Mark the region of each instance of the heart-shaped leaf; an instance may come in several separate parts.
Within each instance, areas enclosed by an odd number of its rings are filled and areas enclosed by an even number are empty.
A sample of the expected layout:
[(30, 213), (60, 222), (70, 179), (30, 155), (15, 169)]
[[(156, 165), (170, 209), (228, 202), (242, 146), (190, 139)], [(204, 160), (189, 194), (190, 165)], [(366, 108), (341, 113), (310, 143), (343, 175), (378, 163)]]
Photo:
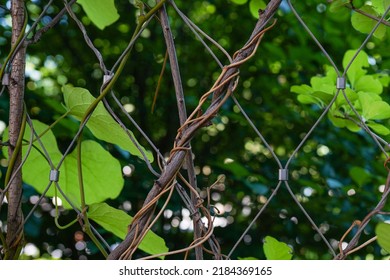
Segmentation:
[[(128, 226), (131, 222), (133, 218), (127, 214), (123, 211), (112, 207), (105, 203), (91, 204), (88, 209), (88, 217), (97, 223), (105, 229), (111, 232), (123, 240), (126, 235), (128, 230)], [(150, 254), (155, 254), (168, 252), (168, 248), (166, 247), (164, 239), (157, 235), (151, 231), (149, 231), (138, 248)]]
[[(116, 159), (99, 144), (94, 141), (89, 140), (82, 142), (82, 150), (81, 157), (83, 172), (83, 178), (86, 204), (89, 204), (101, 202), (107, 199), (117, 197), (123, 188), (124, 182), (119, 161)], [(24, 182), (32, 186), (38, 192), (42, 194), (46, 189), (50, 182), (49, 177), (51, 168), (49, 161), (46, 157), (46, 152), (55, 169), (63, 156), (58, 149), (56, 140), (52, 132), (47, 125), (34, 119), (32, 122), (35, 131), (39, 135), (46, 131), (46, 133), (39, 138), (44, 148), (44, 150), (36, 140), (22, 169)], [(80, 192), (78, 180), (77, 163), (77, 158), (76, 149), (72, 153), (66, 156), (59, 170), (60, 174), (58, 183), (67, 198), (71, 200), (76, 207), (80, 207)], [(30, 141), (31, 130), (28, 125), (25, 130), (24, 139), (26, 143)], [(58, 191), (57, 196), (61, 199), (65, 208), (70, 208), (70, 204), (66, 200)], [(53, 185), (44, 195), (52, 198), (55, 194), (55, 189)], [(28, 153), (28, 145), (24, 145), (22, 149), (23, 156)], [(5, 136), (9, 133), (6, 131)]]
[(269, 260), (290, 260), (292, 257), (292, 250), (286, 243), (278, 241), (278, 240), (270, 236), (266, 236), (264, 240), (263, 250), (268, 261)]
[[(86, 126), (88, 127), (95, 137), (106, 142), (118, 145), (118, 146), (134, 155), (138, 156), (139, 158), (144, 159), (143, 156), (138, 147), (143, 151), (149, 161), (153, 161), (153, 156), (151, 152), (145, 150), (136, 140), (132, 132), (128, 130), (126, 131), (115, 121), (105, 108), (103, 104), (99, 103), (88, 121)], [(78, 120), (82, 119), (89, 106), (93, 103), (95, 99), (87, 89), (68, 86), (64, 86), (63, 91), (65, 105), (70, 112), (71, 115), (75, 116)]]
[(76, 0), (83, 8), (85, 12), (89, 18), (99, 29), (103, 30), (105, 27), (110, 25), (119, 19), (119, 15), (115, 6), (114, 0)]

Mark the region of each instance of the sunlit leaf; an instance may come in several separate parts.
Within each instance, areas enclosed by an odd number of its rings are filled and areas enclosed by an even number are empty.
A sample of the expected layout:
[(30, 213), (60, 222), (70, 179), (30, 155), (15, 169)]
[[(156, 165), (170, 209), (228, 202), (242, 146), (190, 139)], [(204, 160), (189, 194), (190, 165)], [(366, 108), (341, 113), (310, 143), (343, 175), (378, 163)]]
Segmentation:
[(313, 89), (309, 86), (304, 84), (302, 85), (296, 85), (292, 86), (290, 90), (295, 93), (300, 94), (305, 94), (310, 95), (313, 91)]
[[(354, 12), (351, 17), (351, 22), (353, 27), (357, 30), (363, 33), (367, 34), (371, 32), (376, 25), (377, 21), (367, 16), (360, 13)], [(382, 24), (380, 24), (374, 33), (375, 34), (373, 35), (379, 39), (383, 39), (386, 33), (386, 26)], [(379, 16), (375, 9), (370, 6), (365, 6), (359, 9), (363, 12), (365, 13), (377, 17)]]
[(307, 85), (298, 85), (300, 86), (295, 85), (291, 87), (290, 91), (298, 94), (298, 96), (297, 98), (300, 103), (305, 104), (318, 104), (319, 106), (323, 106), (324, 102), (321, 99), (321, 98), (315, 95), (313, 90), (314, 89)]
[[(62, 153), (59, 151), (55, 137), (51, 130), (49, 130), (39, 138), (44, 147), (43, 149), (37, 141), (33, 142), (34, 146), (30, 149), (27, 160), (24, 164), (22, 169), (23, 175), (23, 181), (31, 186), (40, 193), (44, 192), (49, 183), (49, 177), (51, 168), (45, 152), (46, 151), (55, 167), (57, 165), (62, 157)], [(30, 142), (31, 130), (29, 126), (26, 126), (24, 137), (25, 142), (22, 148), (22, 154), (26, 156), (29, 149), (27, 143)], [(34, 129), (38, 135), (39, 135), (49, 128), (47, 125), (36, 120), (31, 121)], [(47, 193), (47, 196), (54, 196), (54, 189), (50, 188)], [(8, 139), (8, 128), (4, 133), (4, 137)], [(7, 152), (2, 153), (7, 156)]]
[(249, 4), (249, 8), (252, 15), (253, 16), (256, 18), (259, 18), (259, 10), (264, 10), (266, 7), (266, 3), (262, 0), (251, 0)]
[(379, 96), (378, 95), (362, 92), (358, 94), (359, 96), (359, 100), (361, 104), (362, 108), (362, 116), (363, 116), (365, 120), (369, 120), (373, 119), (377, 120), (390, 118), (390, 106), (387, 102), (381, 101)]
[[(118, 160), (116, 159), (99, 144), (94, 141), (89, 140), (82, 142), (81, 159), (83, 171), (83, 178), (86, 204), (88, 204), (100, 202), (110, 198), (116, 198), (122, 189), (124, 184), (124, 180), (122, 176), (121, 166)], [(47, 125), (36, 120), (32, 121), (34, 128), (38, 135), (47, 131), (40, 139), (44, 147), (43, 149), (36, 140), (22, 169), (24, 182), (30, 185), (39, 193), (44, 193), (50, 182), (49, 177), (51, 168), (48, 157), (52, 163), (55, 169), (64, 155), (58, 149), (56, 140), (52, 132)], [(64, 193), (72, 202), (76, 207), (80, 207), (80, 193), (77, 168), (77, 151), (75, 150), (66, 156), (59, 170), (59, 186)], [(52, 198), (55, 194), (54, 183), (51, 187), (44, 195)], [(65, 208), (70, 208), (70, 204), (66, 200), (58, 191), (57, 196), (61, 199)], [(29, 141), (31, 133), (29, 127), (25, 129), (24, 140)], [(27, 155), (28, 145), (24, 145), (22, 153)], [(49, 156), (46, 158), (46, 151)]]
[[(81, 160), (83, 172), (83, 177), (85, 197), (86, 204), (89, 204), (101, 202), (107, 199), (113, 199), (117, 197), (123, 188), (124, 182), (122, 174), (121, 166), (118, 160), (116, 159), (99, 144), (93, 140), (82, 141), (81, 148)], [(77, 163), (77, 151), (76, 149), (66, 157), (64, 162), (60, 169), (60, 179), (59, 183), (64, 193), (78, 205), (80, 205), (80, 192), (78, 180)]]
[(390, 76), (386, 74), (380, 73), (376, 74), (371, 75), (373, 76), (380, 81), (383, 87), (388, 87), (390, 83)]
[(335, 104), (336, 102), (337, 107), (341, 107), (341, 106), (345, 105), (349, 106), (347, 100), (348, 99), (349, 101), (353, 103), (358, 99), (358, 97), (357, 93), (353, 90), (349, 88), (346, 88), (344, 91), (347, 98), (347, 99), (345, 97), (344, 94), (340, 93), (339, 94), (337, 98)]
[[(105, 203), (91, 204), (88, 209), (88, 217), (97, 223), (105, 229), (111, 232), (123, 240), (128, 232), (128, 226), (131, 222), (133, 218), (127, 214), (123, 211), (112, 207)], [(150, 254), (155, 254), (168, 252), (168, 248), (166, 247), (164, 239), (157, 235), (151, 231), (149, 231), (138, 248)]]
[(329, 9), (332, 12), (336, 12), (340, 10), (342, 7), (343, 9), (346, 4), (349, 4), (350, 1), (348, 0), (334, 0), (336, 1), (332, 1)]
[(319, 106), (323, 106), (322, 102), (316, 98), (312, 96), (306, 95), (301, 94), (300, 96), (299, 94), (297, 98), (300, 103), (305, 104), (318, 104)]
[(243, 4), (247, 3), (248, 0), (229, 0), (232, 2), (239, 5), (243, 5)]
[(354, 87), (356, 81), (361, 77), (366, 74), (367, 71), (363, 69), (369, 66), (368, 60), (368, 56), (364, 51), (360, 51), (358, 55), (354, 58), (355, 54), (356, 54), (356, 50), (348, 50), (345, 54), (343, 58), (343, 66), (345, 70), (352, 60), (352, 64), (349, 66), (348, 70), (347, 75), (353, 87)]
[(278, 240), (270, 236), (266, 236), (264, 240), (263, 250), (267, 260), (290, 260), (292, 257), (292, 250), (286, 243), (278, 241)]
[(366, 124), (378, 134), (383, 135), (389, 135), (390, 133), (390, 129), (383, 125), (378, 123), (373, 122), (369, 122)]
[(364, 75), (357, 80), (354, 86), (354, 87), (357, 92), (362, 91), (372, 93), (381, 94), (383, 90), (383, 86), (382, 86), (381, 82), (372, 75)]
[(390, 253), (390, 224), (384, 223), (379, 223), (376, 227), (375, 232), (377, 236), (377, 240), (380, 246), (389, 253)]
[[(112, 117), (107, 111), (102, 103), (99, 103), (89, 120), (87, 126), (91, 131), (95, 137), (106, 142), (118, 145), (118, 146), (134, 155), (138, 156), (139, 158), (144, 159), (142, 154), (126, 132)], [(83, 88), (65, 86), (63, 89), (64, 99), (65, 105), (73, 116), (74, 116), (80, 121), (88, 108), (95, 99), (90, 93), (89, 91)], [(149, 161), (153, 161), (153, 156), (151, 152), (147, 151), (137, 142), (136, 143), (143, 151)], [(133, 132), (126, 130), (131, 136), (134, 141), (137, 141), (132, 133)]]
[(335, 87), (335, 80), (332, 80), (325, 76), (326, 77), (318, 77), (316, 76), (311, 78), (310, 82), (314, 90), (325, 92), (331, 95), (333, 95), (333, 94)]
[(76, 0), (82, 6), (84, 10), (87, 15), (91, 20), (99, 29), (103, 30), (105, 27), (110, 25), (119, 19), (119, 15), (115, 6), (114, 0)]
[(241, 260), (258, 260), (258, 258), (252, 257), (239, 257), (236, 259)]
[(383, 15), (383, 14), (387, 8), (390, 4), (390, 0), (371, 0), (371, 2), (373, 9), (377, 12), (379, 16)]

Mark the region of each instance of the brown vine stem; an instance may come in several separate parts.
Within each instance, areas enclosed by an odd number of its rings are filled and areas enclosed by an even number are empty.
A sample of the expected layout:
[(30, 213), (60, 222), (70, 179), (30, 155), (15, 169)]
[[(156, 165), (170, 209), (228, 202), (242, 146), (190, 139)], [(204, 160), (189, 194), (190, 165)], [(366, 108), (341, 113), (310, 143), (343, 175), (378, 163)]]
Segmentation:
[[(159, 12), (162, 27), (170, 63), (172, 76), (175, 89), (177, 103), (179, 115), (180, 127), (184, 124), (187, 118), (187, 114), (186, 110), (184, 94), (176, 51), (174, 42), (165, 5), (163, 5)], [(189, 142), (188, 144), (188, 151), (185, 157), (185, 162), (190, 185), (195, 189), (197, 188), (197, 183), (194, 164), (192, 157), (192, 150)], [(202, 230), (196, 221), (200, 219), (199, 211), (196, 211), (193, 215), (194, 236), (194, 240), (201, 238)], [(199, 260), (203, 259), (202, 245), (195, 248), (196, 259)], [(190, 194), (192, 204), (195, 205), (198, 203), (197, 197), (192, 191)], [(159, 0), (155, 2), (160, 2)]]
[(265, 27), (276, 11), (282, 0), (271, 0), (266, 9), (262, 13), (248, 41), (241, 50), (238, 51), (234, 59), (232, 67), (226, 66), (222, 72), (217, 84), (213, 85), (214, 93), (214, 100), (200, 117), (191, 121), (189, 116), (182, 126), (174, 143), (174, 148), (168, 161), (158, 180), (155, 181), (144, 202), (144, 206), (140, 211), (142, 214), (135, 217), (124, 240), (110, 254), (107, 259), (120, 259), (138, 237), (142, 235), (143, 231), (147, 229), (150, 218), (154, 213), (154, 207), (149, 203), (153, 200), (174, 181), (185, 160), (189, 143), (197, 131), (199, 130), (212, 119), (213, 119), (223, 104), (229, 99), (232, 92), (236, 86), (236, 80), (239, 66), (249, 57), (253, 56), (260, 40), (269, 28)]
[(362, 246), (356, 247), (359, 241), (361, 234), (373, 217), (375, 215), (381, 212), (381, 211), (386, 204), (386, 202), (390, 194), (390, 170), (388, 173), (384, 191), (380, 200), (375, 208), (365, 216), (363, 220), (359, 223), (358, 224), (358, 228), (355, 234), (344, 250), (340, 250), (340, 253), (333, 259), (342, 260), (346, 258), (346, 257), (357, 250), (356, 248), (360, 248)]
[[(14, 171), (21, 163), (22, 158), (21, 151), (15, 151), (19, 136), (23, 133), (22, 128), (22, 124), (24, 105), (24, 90), (25, 78), (24, 74), (25, 68), (26, 50), (25, 46), (21, 45), (11, 64), (10, 83), (8, 88), (10, 96), (9, 129), (9, 142), (10, 144), (8, 153), (10, 159), (14, 156), (14, 152), (18, 153), (15, 162), (10, 168), (16, 167), (12, 173), (17, 172), (17, 174), (12, 174), (14, 179), (10, 182), (7, 195), (8, 203), (6, 246), (7, 248), (5, 259), (17, 259), (21, 248), (23, 244), (23, 215), (21, 207), (22, 189), (22, 175), (21, 170)], [(19, 38), (24, 34), (25, 20), (26, 14), (24, 0), (13, 0), (11, 3), (12, 27), (12, 38), (11, 43), (14, 47), (18, 42)]]

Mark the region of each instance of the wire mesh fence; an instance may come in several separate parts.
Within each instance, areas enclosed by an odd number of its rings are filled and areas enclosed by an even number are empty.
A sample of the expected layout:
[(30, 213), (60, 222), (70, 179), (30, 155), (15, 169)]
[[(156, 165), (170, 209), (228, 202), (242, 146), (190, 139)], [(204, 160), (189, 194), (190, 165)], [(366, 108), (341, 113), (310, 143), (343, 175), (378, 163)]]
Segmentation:
[[(69, 87), (64, 90), (64, 102), (68, 111), (51, 126), (32, 120), (28, 103), (24, 105), (22, 98), (19, 107), (24, 107), (19, 135), (16, 139), (7, 141), (8, 134), (3, 135), (3, 146), (10, 149), (7, 177), (0, 196), (1, 208), (8, 208), (8, 225), (11, 213), (21, 206), (20, 196), (14, 206), (10, 194), (23, 166), (29, 164), (38, 165), (37, 158), (44, 162), (39, 164), (40, 181), (35, 179), (36, 175), (22, 174), (25, 181), (39, 184), (40, 194), (33, 207), (12, 232), (3, 226), (2, 235), (7, 233), (7, 242), (3, 236), (3, 253), (22, 239), (23, 226), (48, 197), (53, 197), (55, 224), (61, 229), (59, 220), (63, 211), (73, 211), (76, 217), (71, 223), (80, 223), (81, 227), (106, 258), (113, 259), (132, 259), (153, 225), (166, 214), (165, 210), (172, 197), (178, 195), (192, 223), (189, 227), (193, 233), (193, 242), (186, 247), (165, 252), (149, 251), (150, 255), (141, 258), (148, 259), (181, 254), (186, 258), (190, 251), (194, 250), (196, 259), (204, 259), (206, 254), (215, 259), (230, 259), (257, 223), (261, 224), (266, 211), (279, 211), (269, 206), (282, 193), (290, 195), (288, 203), (296, 205), (295, 209), (307, 219), (300, 223), (308, 223), (333, 259), (343, 259), (375, 240), (375, 236), (361, 244), (361, 235), (375, 215), (382, 214), (390, 191), (388, 182), (384, 183), (380, 199), (369, 204), (363, 217), (350, 222), (351, 226), (338, 240), (326, 236), (323, 221), (317, 219), (317, 213), (307, 212), (304, 201), (295, 190), (302, 187), (294, 179), (293, 170), (304, 167), (299, 165), (300, 154), (333, 108), (342, 104), (344, 112), (350, 110), (350, 116), (339, 116), (339, 119), (346, 119), (368, 136), (370, 143), (385, 159), (386, 164), (388, 143), (380, 137), (375, 126), (367, 123), (367, 111), (357, 108), (356, 97), (348, 90), (353, 82), (350, 69), (377, 30), (386, 23), (390, 7), (386, 7), (358, 49), (343, 62), (344, 70), (339, 69), (340, 61), (334, 61), (324, 45), (318, 40), (290, 0), (283, 2), (284, 8), (293, 14), (303, 27), (295, 33), (308, 34), (332, 67), (333, 87), (329, 96), (316, 99), (322, 103), (321, 110), (312, 125), (292, 151), (288, 151), (284, 157), (277, 155), (272, 144), (262, 132), (268, 124), (259, 124), (240, 102), (239, 89), (239, 68), (244, 64), (249, 64), (261, 44), (278, 26), (275, 14), (281, 4), (281, 0), (271, 0), (264, 11), (259, 10), (259, 18), (245, 44), (232, 56), (212, 37), (198, 27), (178, 6), (173, 0), (159, 1), (152, 7), (137, 2), (140, 8), (137, 27), (127, 46), (110, 69), (106, 65), (105, 59), (88, 34), (87, 28), (71, 7), (76, 1), (65, 1), (65, 6), (51, 22), (36, 31), (36, 28), (54, 1), (49, 1), (41, 14), (26, 32), (26, 23), (21, 28), (21, 33), (2, 69), (3, 92), (11, 83), (16, 54), (23, 48), (44, 39), (45, 33), (59, 22), (67, 14), (77, 25), (87, 45), (94, 54), (103, 74), (100, 93), (94, 97), (85, 91)], [(211, 121), (217, 116), (224, 115), (224, 103), (232, 102), (251, 128), (254, 135), (260, 139), (271, 165), (275, 166), (272, 177), (276, 178), (270, 188), (269, 196), (262, 196), (255, 208), (259, 210), (228, 251), (221, 251), (220, 236), (215, 235), (214, 227), (218, 221), (218, 215), (222, 210), (212, 204), (210, 198), (213, 191), (224, 185), (225, 175), (221, 176), (212, 184), (205, 189), (199, 186), (196, 167), (196, 153), (191, 146), (191, 142), (198, 132), (213, 125)], [(177, 102), (179, 125), (169, 154), (164, 154), (132, 116), (123, 101), (119, 98), (114, 89), (115, 84), (120, 82), (120, 75), (137, 41), (150, 22), (156, 18), (160, 22), (167, 51), (164, 59), (163, 68), (169, 63)], [(104, 142), (131, 146), (132, 153), (141, 158), (155, 180), (148, 188), (148, 193), (142, 205), (129, 224), (125, 235), (122, 242), (113, 246), (100, 233), (100, 229), (111, 223), (98, 218), (103, 214), (112, 220), (118, 213), (106, 207), (102, 213), (96, 206), (92, 211), (90, 201), (95, 199), (99, 183), (92, 180), (95, 185), (90, 191), (86, 182), (90, 177), (100, 179), (98, 172), (106, 174), (106, 182), (111, 183), (109, 163), (101, 162), (103, 152), (95, 144), (82, 140), (87, 127), (96, 138)], [(194, 35), (221, 69), (213, 85), (200, 98), (196, 107), (189, 114), (173, 34), (165, 5), (169, 7)], [(70, 114), (81, 123), (63, 153), (53, 149), (51, 128)], [(86, 164), (87, 160), (102, 164), (103, 168), (93, 172)], [(210, 46), (211, 43), (229, 62), (226, 66)], [(135, 131), (143, 137), (142, 142), (149, 146), (145, 149), (131, 131)], [(100, 130), (102, 122), (111, 127), (110, 132)], [(68, 187), (69, 182), (77, 186), (78, 194)], [(75, 173), (76, 182), (70, 179), (69, 168)], [(114, 138), (126, 137), (123, 142), (106, 135), (112, 133)], [(106, 198), (113, 198), (119, 194), (114, 191)], [(330, 226), (337, 226), (337, 221), (332, 221)], [(150, 149), (156, 159), (153, 163)], [(112, 161), (113, 170), (118, 168)], [(18, 160), (19, 150), (23, 153)]]

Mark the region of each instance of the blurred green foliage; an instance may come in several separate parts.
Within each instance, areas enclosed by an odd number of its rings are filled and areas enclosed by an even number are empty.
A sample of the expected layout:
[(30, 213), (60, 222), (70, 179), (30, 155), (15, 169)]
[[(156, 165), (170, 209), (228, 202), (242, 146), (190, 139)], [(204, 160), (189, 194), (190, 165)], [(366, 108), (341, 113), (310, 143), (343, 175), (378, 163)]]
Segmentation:
[[(289, 184), (297, 198), (336, 250), (337, 242), (354, 221), (361, 219), (378, 203), (388, 171), (382, 166), (385, 158), (371, 138), (362, 131), (354, 132), (333, 125), (329, 119), (324, 118), (291, 162)], [(290, 90), (293, 85), (310, 84), (312, 77), (326, 73), (328, 61), (297, 20), (286, 3), (283, 2), (276, 15), (278, 22), (264, 37), (255, 56), (240, 69), (240, 82), (235, 95), (245, 110), (282, 162), (286, 161), (322, 113), (322, 107), (314, 104), (301, 104)], [(229, 100), (222, 108), (212, 125), (199, 132), (192, 142), (195, 163), (201, 195), (206, 199), (206, 188), (211, 185), (223, 174), (226, 180), (211, 193), (211, 202), (219, 211), (214, 232), (220, 243), (223, 253), (227, 254), (278, 184), (278, 166), (263, 143), (254, 132), (233, 101)], [(68, 85), (86, 88), (95, 98), (98, 94), (103, 78), (97, 59), (85, 43), (82, 34), (69, 16), (64, 16), (56, 27), (46, 33), (38, 43), (29, 47), (26, 68), (26, 102), (30, 116), (50, 126), (65, 112), (62, 87)], [(114, 89), (116, 94), (126, 109), (165, 156), (171, 150), (179, 124), (173, 84), (168, 65), (163, 77), (154, 112), (150, 112), (166, 49), (159, 20), (154, 18), (136, 43), (130, 58)], [(234, 252), (232, 259), (252, 257), (264, 260), (263, 238), (271, 236), (293, 248), (293, 259), (328, 259), (332, 257), (326, 246), (283, 186)], [(176, 0), (176, 4), (190, 19), (232, 54), (246, 42), (256, 22), (253, 11), (253, 1), (224, 0), (192, 1)], [(38, 254), (25, 254), (25, 258), (44, 258), (99, 259), (103, 257), (84, 234), (77, 223), (63, 231), (55, 226), (53, 216), (55, 211), (52, 200), (45, 197), (25, 225), (25, 235), (29, 246), (39, 250)], [(340, 68), (346, 50), (357, 49), (367, 36), (351, 25), (351, 10), (343, 6), (338, 8), (318, 0), (308, 1), (295, 1), (294, 6)], [(167, 7), (177, 50), (188, 112), (195, 108), (200, 97), (212, 86), (220, 71), (218, 64), (212, 59), (171, 6)], [(127, 45), (136, 24), (139, 11), (130, 1), (115, 0), (120, 19), (102, 30), (94, 25), (78, 4), (74, 5), (73, 10), (86, 27), (88, 34), (110, 68)], [(123, 166), (129, 166), (132, 172), (124, 177), (124, 187), (118, 197), (106, 202), (113, 207), (123, 210), (132, 216), (139, 210), (155, 179), (142, 160), (112, 144), (100, 142)], [(189, 211), (184, 208), (179, 196), (174, 194), (167, 209), (152, 230), (164, 239), (168, 248), (174, 250), (188, 246), (192, 240)], [(390, 42), (389, 27), (385, 35), (372, 37), (367, 43), (364, 50), (370, 60), (367, 70), (371, 76), (382, 71), (388, 73), (390, 66), (388, 47)], [(60, 151), (64, 152), (78, 129), (78, 121), (68, 116), (52, 128)], [(3, 62), (9, 50), (11, 31), (9, 14), (0, 8), (0, 57)], [(374, 242), (349, 257), (355, 259), (381, 259), (388, 255)], [(24, 184), (23, 209), (28, 214), (40, 196), (30, 185)], [(148, 143), (120, 111), (114, 101), (108, 98), (110, 104), (144, 147), (149, 150)], [(30, 25), (43, 9), (45, 1), (36, 0), (27, 2)], [(376, 215), (361, 237), (365, 241), (375, 235), (375, 225), (387, 219), (385, 215)], [(55, 1), (39, 25), (44, 27), (62, 8), (60, 2)], [(3, 94), (0, 99), (0, 118), (6, 125), (8, 121), (8, 94)], [(95, 224), (101, 234), (110, 245), (120, 241), (118, 237)], [(76, 213), (64, 209), (60, 219), (63, 224), (73, 220)], [(1, 183), (4, 182), (6, 164), (4, 154), (1, 161)], [(389, 87), (384, 87), (381, 96), (384, 101), (389, 102)], [(211, 47), (224, 64), (229, 63), (215, 47)], [(1, 227), (5, 228), (6, 212), (0, 211)], [(97, 140), (91, 132), (86, 130), (83, 138)], [(353, 1), (358, 9), (364, 1)], [(380, 124), (390, 127), (386, 118)], [(182, 259), (182, 254), (168, 257)], [(384, 135), (385, 141), (390, 141), (390, 136)], [(151, 7), (155, 1), (146, 1)], [(47, 173), (34, 175), (47, 177)]]

